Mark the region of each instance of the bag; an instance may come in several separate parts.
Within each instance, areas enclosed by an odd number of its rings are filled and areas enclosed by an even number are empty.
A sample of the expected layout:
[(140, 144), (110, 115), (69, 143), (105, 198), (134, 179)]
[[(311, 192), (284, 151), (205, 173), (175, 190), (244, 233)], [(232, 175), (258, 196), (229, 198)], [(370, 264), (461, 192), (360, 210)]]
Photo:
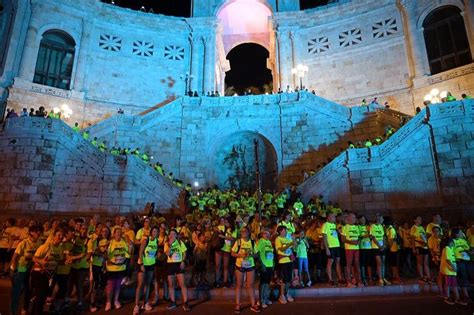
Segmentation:
[(224, 246), (224, 238), (221, 237), (222, 234), (218, 232), (214, 232), (211, 238), (210, 242), (210, 246), (211, 250), (218, 251)]

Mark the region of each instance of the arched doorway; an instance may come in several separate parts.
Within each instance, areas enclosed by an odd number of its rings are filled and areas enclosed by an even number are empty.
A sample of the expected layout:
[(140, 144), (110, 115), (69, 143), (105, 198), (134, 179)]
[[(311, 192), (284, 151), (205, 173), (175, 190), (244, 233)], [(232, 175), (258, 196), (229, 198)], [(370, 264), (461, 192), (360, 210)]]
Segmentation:
[(269, 51), (260, 45), (252, 43), (245, 43), (237, 46), (232, 49), (227, 56), (230, 63), (230, 71), (226, 71), (225, 84), (225, 95), (233, 95), (235, 94), (242, 95), (249, 92), (252, 94), (260, 94), (269, 93), (273, 90), (272, 83), (272, 71), (267, 68), (267, 60), (269, 56)]
[(256, 170), (254, 141), (258, 140), (259, 160), (259, 165), (261, 176), (262, 187), (263, 191), (270, 190), (272, 191), (278, 189), (278, 182), (277, 178), (278, 174), (277, 155), (274, 147), (267, 138), (257, 133), (249, 131), (243, 131), (234, 133), (222, 139), (216, 147), (212, 162), (213, 170), (213, 182), (217, 184), (220, 188), (235, 188), (252, 192), (256, 190), (255, 172)]

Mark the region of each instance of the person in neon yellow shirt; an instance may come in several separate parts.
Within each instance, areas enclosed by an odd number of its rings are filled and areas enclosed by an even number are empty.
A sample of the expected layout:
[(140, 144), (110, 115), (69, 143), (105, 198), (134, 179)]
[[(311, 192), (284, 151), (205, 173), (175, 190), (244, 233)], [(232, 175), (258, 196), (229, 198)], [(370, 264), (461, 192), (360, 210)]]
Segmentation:
[(341, 257), (339, 237), (336, 224), (336, 215), (333, 213), (327, 213), (327, 220), (322, 227), (323, 241), (326, 253), (328, 260), (326, 268), (329, 280), (329, 284), (332, 286), (337, 286), (337, 282), (333, 282), (332, 271), (332, 267), (335, 262), (336, 265), (337, 281), (342, 281), (342, 273), (340, 263), (340, 257)]
[(294, 234), (296, 230), (296, 229), (293, 222), (292, 221), (291, 214), (287, 211), (285, 211), (283, 215), (283, 219), (280, 223), (279, 225), (285, 226), (287, 231), (287, 237), (288, 239), (292, 239), (292, 234)]
[(190, 307), (187, 300), (187, 288), (185, 282), (184, 274), (186, 254), (187, 249), (184, 243), (178, 239), (178, 232), (172, 228), (169, 233), (168, 240), (165, 244), (164, 251), (167, 256), (167, 273), (170, 301), (170, 303), (166, 309), (173, 309), (177, 307), (175, 299), (175, 278), (177, 279), (179, 287), (180, 286), (184, 304), (183, 305), (184, 311), (190, 311)]
[(308, 262), (308, 250), (309, 246), (307, 238), (305, 236), (305, 231), (301, 230), (298, 234), (295, 240), (296, 246), (296, 256), (298, 263), (298, 277), (300, 281), (300, 284), (303, 288), (305, 285), (303, 279), (304, 275), (302, 274), (305, 273), (307, 278), (307, 286), (310, 287), (312, 283), (311, 284), (311, 279), (309, 271)]
[(432, 230), (434, 227), (438, 227), (440, 230), (440, 234), (442, 239), (443, 233), (443, 232), (441, 228), (442, 219), (440, 215), (439, 214), (435, 214), (434, 216), (433, 214), (432, 222), (429, 223), (426, 227), (426, 235), (428, 240), (432, 235), (433, 235)]
[(293, 302), (294, 298), (289, 294), (289, 290), (290, 284), (292, 280), (292, 274), (293, 264), (294, 258), (292, 250), (294, 244), (293, 240), (287, 237), (287, 231), (285, 226), (281, 225), (277, 229), (278, 235), (275, 241), (275, 248), (277, 252), (278, 258), (278, 262), (280, 270), (280, 275), (281, 281), (279, 302), (282, 304), (286, 304), (288, 302)]
[(250, 230), (247, 226), (241, 227), (240, 234), (241, 236), (233, 245), (231, 252), (232, 257), (236, 258), (235, 266), (236, 284), (236, 300), (235, 313), (240, 313), (241, 309), (241, 305), (240, 304), (241, 300), (242, 288), (245, 276), (246, 282), (246, 286), (251, 302), (251, 310), (255, 312), (259, 312), (260, 308), (256, 301), (255, 294), (255, 265), (254, 256), (256, 256), (258, 252), (256, 245), (250, 237)]
[(107, 258), (107, 250), (109, 245), (110, 233), (111, 235), (110, 229), (106, 226), (101, 227), (99, 223), (96, 229), (96, 233), (92, 235), (92, 236), (88, 243), (88, 252), (91, 256), (92, 260), (91, 264), (92, 275), (92, 279), (90, 279), (90, 312), (97, 312), (96, 298), (97, 292), (105, 287), (105, 262)]
[[(359, 251), (360, 235), (360, 230), (358, 225), (356, 225), (356, 217), (354, 213), (348, 213), (346, 217), (346, 224), (342, 228), (341, 237), (344, 244), (346, 257), (346, 277), (347, 287), (356, 287), (357, 285), (361, 286), (360, 269), (359, 261), (360, 255)], [(351, 270), (353, 265), (354, 267), (354, 272), (353, 276), (356, 281), (356, 285), (351, 282)]]
[[(460, 299), (459, 292), (457, 284), (457, 267), (455, 253), (455, 247), (454, 240), (449, 237), (443, 240), (444, 247), (442, 250), (440, 262), (440, 274), (442, 275), (444, 286), (445, 303), (452, 305), (456, 303), (460, 303)], [(451, 299), (451, 290), (454, 296), (454, 300)]]
[(425, 230), (422, 225), (422, 220), (421, 216), (416, 216), (414, 223), (415, 223), (410, 230), (410, 234), (412, 238), (413, 244), (413, 251), (416, 256), (417, 260), (417, 270), (419, 278), (419, 283), (428, 283), (432, 282), (430, 270), (429, 265), (429, 250), (427, 244), (428, 239), (427, 238)]
[(63, 253), (60, 244), (63, 238), (63, 231), (57, 230), (54, 234), (51, 242), (43, 244), (37, 249), (33, 258), (34, 265), (31, 272), (30, 279), (31, 287), (34, 296), (33, 309), (33, 314), (42, 314), (44, 305), (46, 301), (49, 291), (49, 282), (51, 278), (56, 271), (57, 267), (64, 259)]
[(369, 282), (367, 281), (372, 279), (371, 256), (372, 246), (369, 233), (369, 228), (366, 217), (362, 214), (358, 219), (358, 224), (360, 236), (359, 249), (360, 261), (359, 259), (361, 275), (361, 280), (364, 286), (368, 286)]
[(261, 237), (258, 241), (257, 246), (257, 250), (259, 255), (261, 268), (260, 273), (260, 286), (259, 290), (260, 298), (260, 304), (262, 308), (267, 308), (269, 304), (269, 295), (270, 293), (269, 288), (271, 280), (273, 275), (274, 261), (274, 249), (271, 241), (270, 240), (270, 234), (269, 230), (265, 229), (261, 232)]
[(21, 240), (16, 248), (11, 261), (10, 268), (12, 272), (12, 289), (10, 307), (10, 311), (13, 315), (18, 313), (18, 305), (21, 295), (24, 289), (24, 296), (23, 311), (26, 315), (30, 300), (30, 290), (27, 286), (29, 285), (28, 272), (31, 266), (32, 259), (36, 251), (41, 244), (39, 238), (41, 231), (40, 227), (36, 226), (29, 227), (28, 238)]
[(401, 284), (401, 280), (400, 278), (398, 265), (400, 244), (398, 242), (397, 233), (392, 220), (390, 216), (385, 219), (385, 233), (387, 240), (388, 253), (387, 254), (388, 262), (391, 268), (392, 272), (392, 282), (395, 284)]
[(380, 286), (390, 285), (390, 283), (385, 277), (385, 258), (386, 240), (384, 227), (383, 225), (384, 219), (382, 215), (377, 213), (375, 217), (374, 222), (369, 229), (369, 233), (371, 240), (373, 257), (375, 257), (377, 272), (379, 278), (378, 282)]
[(105, 311), (110, 311), (112, 307), (112, 299), (114, 299), (114, 305), (115, 309), (120, 309), (122, 306), (119, 299), (122, 281), (126, 275), (126, 268), (127, 259), (130, 258), (129, 252), (130, 254), (129, 244), (122, 238), (122, 228), (118, 227), (114, 229), (113, 237), (110, 241), (107, 251), (107, 259), (106, 263), (107, 277), (106, 295), (107, 299)]
[(229, 268), (230, 254), (233, 243), (237, 237), (237, 231), (232, 229), (230, 222), (225, 218), (220, 218), (217, 228), (216, 232), (220, 233), (221, 237), (224, 238), (224, 243), (220, 251), (216, 249), (215, 256), (215, 286), (220, 288), (221, 274), (223, 274), (223, 286), (228, 288), (229, 284), (228, 278), (229, 280)]
[(69, 281), (73, 284), (68, 286), (68, 291), (66, 295), (69, 299), (72, 293), (72, 289), (75, 287), (77, 291), (78, 299), (78, 306), (80, 309), (83, 305), (84, 292), (83, 288), (85, 280), (90, 271), (89, 270), (90, 266), (89, 263), (91, 255), (90, 253), (87, 253), (87, 246), (88, 238), (87, 236), (88, 228), (83, 222), (78, 220), (76, 224), (79, 229), (78, 231), (79, 235), (75, 238), (73, 247), (70, 252), (71, 256), (70, 258), (73, 262), (71, 268)]
[(148, 311), (154, 310), (153, 309), (149, 302), (149, 297), (154, 276), (154, 268), (158, 251), (158, 235), (159, 231), (157, 226), (151, 228), (150, 236), (146, 238), (142, 238), (141, 245), (139, 250), (138, 263), (139, 268), (137, 276), (137, 286), (135, 296), (135, 306), (132, 313), (136, 315), (140, 313), (140, 302), (145, 289), (144, 303), (143, 301), (142, 308)]
[(439, 292), (443, 292), (442, 277), (439, 272), (440, 268), (441, 252), (441, 230), (439, 226), (434, 226), (431, 231), (431, 235), (428, 239), (428, 247), (430, 251), (430, 255), (431, 261), (430, 260), (431, 273), (437, 280)]
[(467, 305), (467, 301), (469, 300), (468, 288), (470, 287), (469, 274), (469, 265), (471, 260), (470, 255), (470, 247), (468, 243), (464, 237), (464, 234), (462, 230), (458, 228), (453, 228), (451, 231), (451, 235), (454, 240), (454, 251), (456, 260), (457, 270), (457, 278), (458, 286), (461, 288), (462, 298), (459, 303), (460, 304)]

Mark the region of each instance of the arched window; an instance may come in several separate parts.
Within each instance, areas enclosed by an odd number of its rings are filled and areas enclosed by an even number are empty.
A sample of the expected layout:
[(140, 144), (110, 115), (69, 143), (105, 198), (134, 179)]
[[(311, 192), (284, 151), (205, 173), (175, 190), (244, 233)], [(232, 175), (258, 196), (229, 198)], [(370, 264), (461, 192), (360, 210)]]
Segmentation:
[(459, 8), (451, 6), (445, 6), (431, 12), (426, 18), (423, 23), (424, 35), (431, 74), (435, 74), (464, 65), (471, 63), (472, 59), (463, 18), (460, 13)]
[(56, 30), (52, 30), (44, 33), (41, 41), (36, 65), (34, 78), (33, 82), (40, 84), (63, 89), (70, 89), (71, 78), (75, 51), (75, 43), (72, 37), (62, 31)]

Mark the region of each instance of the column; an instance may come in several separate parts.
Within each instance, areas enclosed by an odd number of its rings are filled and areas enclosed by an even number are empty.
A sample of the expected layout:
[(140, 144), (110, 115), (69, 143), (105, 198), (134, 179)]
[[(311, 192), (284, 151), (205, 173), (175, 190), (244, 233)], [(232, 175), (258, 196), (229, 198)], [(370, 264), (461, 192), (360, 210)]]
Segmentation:
[(86, 21), (82, 18), (82, 31), (81, 36), (80, 43), (76, 43), (76, 48), (75, 54), (77, 54), (77, 58), (75, 55), (75, 59), (77, 63), (77, 67), (73, 67), (74, 78), (74, 82), (72, 82), (72, 89), (83, 93), (86, 85), (87, 75), (87, 67), (89, 56), (89, 51), (91, 35), (92, 28), (94, 24), (92, 21)]
[(199, 95), (203, 91), (199, 88), (200, 76), (200, 62), (202, 54), (200, 53), (202, 46), (202, 41), (200, 36), (192, 36), (194, 37), (190, 38), (192, 50), (191, 51), (191, 72), (190, 72), (193, 77), (192, 81), (190, 86), (192, 91), (198, 91)]
[(215, 89), (214, 79), (215, 75), (215, 51), (216, 47), (215, 40), (215, 35), (210, 35), (204, 39), (205, 54), (204, 79), (204, 89), (205, 93), (214, 91)]
[(19, 76), (24, 79), (29, 81), (33, 81), (33, 78), (36, 64), (38, 48), (39, 47), (36, 41), (38, 36), (36, 28), (35, 28), (30, 25), (28, 28), (24, 46), (23, 53), (21, 61), (20, 72)]
[(423, 28), (417, 28), (416, 2), (412, 0), (400, 0), (399, 2), (404, 20), (403, 24), (406, 29), (405, 35), (408, 48), (409, 55), (408, 55), (410, 67), (412, 71), (412, 78), (424, 76), (430, 72), (429, 67), (424, 39)]
[(282, 91), (285, 91), (288, 85), (293, 89), (292, 80), (292, 76), (291, 72), (293, 60), (292, 62), (292, 48), (288, 32), (283, 31), (281, 32), (277, 32), (277, 36), (279, 51), (279, 59), (280, 79)]

